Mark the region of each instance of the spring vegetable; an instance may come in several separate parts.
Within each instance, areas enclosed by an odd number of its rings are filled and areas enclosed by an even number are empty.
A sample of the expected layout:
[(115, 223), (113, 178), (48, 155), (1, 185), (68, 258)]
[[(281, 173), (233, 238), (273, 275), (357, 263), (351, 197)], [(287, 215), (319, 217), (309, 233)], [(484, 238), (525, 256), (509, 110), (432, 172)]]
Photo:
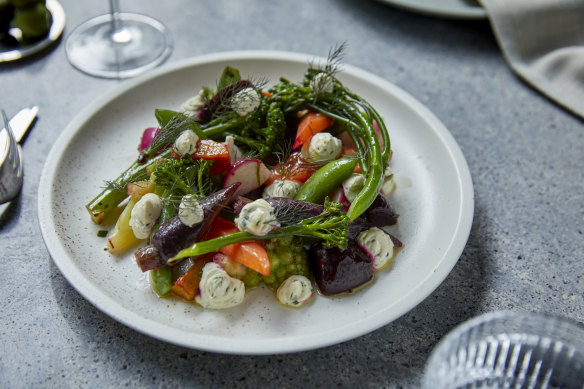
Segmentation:
[[(349, 292), (370, 281), (376, 271), (388, 265), (393, 254), (389, 249), (403, 245), (398, 239), (377, 227), (397, 222), (397, 215), (385, 197), (379, 194), (391, 173), (388, 163), (392, 153), (388, 134), (380, 115), (363, 99), (346, 88), (335, 76), (336, 50), (324, 67), (310, 66), (301, 83), (293, 83), (283, 78), (266, 92), (258, 83), (242, 79), (237, 69), (226, 67), (215, 90), (203, 86), (198, 94), (182, 105), (183, 113), (160, 108), (154, 112), (159, 126), (146, 129), (142, 137), (137, 161), (87, 206), (98, 223), (129, 194), (133, 197), (159, 196), (163, 206), (158, 223), (154, 224), (149, 244), (135, 251), (136, 262), (143, 271), (148, 271), (153, 291), (162, 296), (172, 291), (176, 295), (210, 309), (222, 309), (242, 303), (246, 288), (263, 282), (273, 290), (279, 302), (286, 306), (300, 307), (313, 296), (312, 277), (324, 296)], [(124, 216), (117, 221), (123, 225)]]
[(204, 197), (208, 189), (208, 185), (206, 179), (209, 169), (207, 162), (203, 161), (194, 161), (189, 157), (184, 159), (168, 159), (161, 162), (157, 165), (152, 174), (157, 191), (163, 200), (163, 208), (160, 220), (161, 224), (176, 216), (183, 196), (188, 195), (192, 195), (198, 198)]
[[(218, 250), (231, 259), (238, 262), (251, 269), (261, 274), (266, 276), (270, 274), (270, 262), (265, 249), (259, 243), (251, 241), (242, 241), (224, 245), (208, 252), (216, 251)], [(208, 243), (215, 239), (221, 239), (221, 237), (227, 237), (239, 232), (239, 229), (232, 223), (218, 216), (207, 235)], [(205, 254), (203, 253), (197, 255)]]
[(128, 197), (126, 186), (130, 183), (149, 179), (148, 169), (153, 167), (166, 157), (170, 155), (170, 149), (165, 152), (156, 156), (146, 163), (142, 164), (137, 161), (133, 164), (117, 178), (109, 183), (104, 190), (86, 205), (86, 207), (90, 214), (93, 221), (97, 224), (101, 224), (106, 216), (112, 211), (124, 200)]
[(328, 128), (333, 124), (334, 120), (331, 118), (322, 114), (315, 112), (308, 112), (302, 119), (298, 125), (297, 131), (294, 143), (292, 148), (295, 149), (301, 146), (314, 135)]
[(233, 260), (224, 254), (220, 252), (213, 255), (213, 262), (217, 264), (223, 268), (230, 276), (240, 279), (244, 278), (247, 273), (247, 267), (242, 264), (238, 262)]
[(383, 195), (379, 194), (366, 212), (365, 216), (372, 225), (376, 227), (380, 227), (388, 226), (396, 224), (399, 216), (387, 198)]
[(160, 130), (160, 128), (156, 127), (150, 127), (145, 129), (141, 138), (140, 144), (139, 147), (139, 151), (141, 152), (148, 148), (152, 143), (155, 138), (158, 134)]
[(194, 152), (191, 156), (194, 160), (204, 160), (212, 162), (209, 172), (209, 176), (214, 176), (219, 174), (223, 174), (231, 168), (231, 161), (229, 151), (226, 144), (222, 143), (206, 139), (208, 140), (200, 140)]
[(176, 295), (183, 298), (188, 301), (192, 301), (195, 297), (200, 284), (201, 276), (201, 271), (208, 262), (202, 258), (198, 260), (194, 261), (193, 265), (187, 270), (187, 272), (178, 277), (174, 283), (171, 288), (172, 292)]
[(296, 182), (303, 183), (317, 170), (322, 166), (322, 164), (316, 163), (311, 163), (303, 159), (300, 152), (294, 152), (287, 157), (285, 161), (277, 164), (271, 171), (271, 176), (265, 184), (268, 185), (277, 180), (292, 180)]
[(303, 245), (303, 239), (291, 236), (278, 239), (273, 239), (266, 245), (271, 270), (269, 275), (263, 277), (264, 283), (274, 290), (278, 289), (282, 282), (294, 275), (301, 275), (306, 277), (310, 276), (307, 257), (307, 252)]
[(161, 258), (167, 262), (171, 258), (182, 249), (189, 246), (194, 241), (199, 240), (206, 235), (215, 217), (223, 206), (231, 202), (239, 184), (234, 184), (229, 187), (216, 192), (200, 201), (200, 204), (204, 211), (204, 217), (203, 221), (192, 226), (185, 225), (178, 216), (175, 217), (162, 224), (152, 236), (151, 242), (158, 252)]
[(109, 252), (113, 254), (119, 253), (124, 251), (140, 242), (140, 240), (135, 236), (131, 226), (130, 225), (131, 214), (132, 210), (140, 198), (132, 197), (127, 204), (118, 219), (111, 235), (107, 239), (107, 247)]
[[(346, 248), (349, 221), (340, 204), (330, 202), (326, 199), (323, 212), (317, 216), (304, 219), (297, 223), (285, 226), (262, 236), (253, 235), (247, 232), (235, 232), (200, 242), (195, 242), (191, 247), (182, 250), (168, 261), (171, 263), (182, 258), (200, 255), (222, 249), (227, 245), (253, 240), (261, 240), (294, 236), (319, 239), (324, 247), (336, 246)], [(225, 253), (227, 255), (235, 259), (231, 254)], [(222, 219), (216, 219), (217, 222)]]
[(162, 266), (149, 271), (149, 281), (152, 288), (158, 296), (163, 296), (170, 292), (173, 286), (172, 281), (172, 269), (168, 266)]
[(320, 203), (333, 189), (339, 185), (348, 177), (352, 174), (357, 163), (357, 159), (351, 158), (342, 158), (330, 162), (315, 172), (304, 184), (294, 198), (298, 200)]
[(235, 196), (244, 195), (258, 188), (268, 180), (271, 174), (269, 170), (264, 164), (264, 163), (257, 159), (246, 159), (237, 162), (225, 176), (223, 187), (229, 186), (237, 182), (241, 184)]
[(355, 242), (350, 241), (346, 249), (342, 250), (337, 247), (324, 248), (316, 245), (312, 246), (309, 252), (309, 259), (312, 265), (313, 273), (317, 284), (321, 293), (328, 296), (349, 292), (371, 280), (373, 276), (373, 268), (371, 259)]
[[(320, 113), (333, 119), (346, 130), (356, 148), (361, 161), (361, 169), (366, 178), (363, 188), (351, 204), (347, 214), (349, 219), (353, 220), (363, 213), (371, 204), (379, 192), (383, 180), (383, 176), (391, 151), (391, 147), (386, 128), (379, 114), (368, 102), (348, 89), (334, 76), (335, 68), (334, 64), (342, 53), (344, 46), (340, 46), (329, 55), (329, 63), (323, 69), (311, 68), (306, 72), (303, 85), (297, 85), (281, 77), (280, 83), (270, 89), (273, 101), (278, 104), (284, 112), (297, 112), (305, 108)], [(332, 80), (333, 88), (331, 92), (320, 90), (315, 91), (313, 79), (318, 78)], [(376, 130), (372, 124), (375, 120), (383, 141), (383, 147), (378, 140)]]
[(142, 272), (157, 269), (163, 266), (165, 262), (160, 255), (158, 251), (155, 247), (151, 245), (147, 245), (136, 250), (134, 254), (136, 262), (140, 268)]
[(131, 183), (127, 185), (127, 192), (129, 196), (136, 197), (141, 197), (148, 193), (153, 193), (155, 189), (155, 184), (151, 181), (138, 181), (140, 182)]
[(209, 122), (218, 111), (236, 94), (244, 89), (253, 87), (252, 83), (247, 80), (241, 80), (228, 84), (219, 90), (216, 95), (212, 98), (200, 108), (197, 111), (197, 117), (200, 122), (204, 123)]

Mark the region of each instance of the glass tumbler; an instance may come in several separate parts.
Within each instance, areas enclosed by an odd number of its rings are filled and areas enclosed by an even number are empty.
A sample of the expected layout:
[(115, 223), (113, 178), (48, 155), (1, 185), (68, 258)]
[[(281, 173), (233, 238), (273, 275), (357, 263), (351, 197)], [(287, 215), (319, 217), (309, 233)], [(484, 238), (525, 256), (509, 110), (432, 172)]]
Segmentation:
[(584, 389), (584, 326), (578, 322), (552, 315), (504, 311), (485, 314), (470, 320), (460, 325), (448, 334), (433, 350), (426, 364), (422, 385), (423, 389), (486, 388), (547, 388)]

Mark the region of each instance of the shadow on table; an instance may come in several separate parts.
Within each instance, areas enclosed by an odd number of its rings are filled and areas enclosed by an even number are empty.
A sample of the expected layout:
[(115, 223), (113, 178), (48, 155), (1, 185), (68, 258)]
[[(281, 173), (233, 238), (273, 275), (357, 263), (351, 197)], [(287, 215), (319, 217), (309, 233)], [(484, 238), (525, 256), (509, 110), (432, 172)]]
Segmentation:
[(489, 223), (483, 223), (482, 210), (477, 208), (472, 232), (467, 246), (460, 260), (443, 284), (416, 308), (401, 318), (374, 332), (343, 344), (301, 353), (265, 356), (234, 356), (197, 351), (165, 343), (141, 334), (115, 321), (99, 311), (77, 293), (60, 274), (51, 260), (50, 268), (53, 292), (63, 317), (70, 327), (75, 348), (81, 347), (83, 353), (97, 371), (106, 372), (120, 386), (126, 383), (142, 386), (147, 384), (166, 385), (185, 383), (212, 386), (262, 387), (270, 383), (331, 387), (336, 386), (359, 387), (391, 385), (399, 383), (398, 387), (417, 387), (425, 362), (432, 348), (454, 326), (478, 313), (489, 279), (489, 239), (485, 239), (490, 228)]

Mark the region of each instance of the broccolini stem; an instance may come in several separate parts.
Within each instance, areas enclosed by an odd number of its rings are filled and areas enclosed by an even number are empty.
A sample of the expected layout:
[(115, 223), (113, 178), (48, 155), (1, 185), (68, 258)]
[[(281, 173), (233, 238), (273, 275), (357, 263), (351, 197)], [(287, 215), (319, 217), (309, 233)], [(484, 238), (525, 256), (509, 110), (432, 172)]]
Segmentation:
[(217, 124), (206, 127), (202, 131), (207, 137), (211, 137), (219, 135), (232, 128), (241, 124), (241, 121), (236, 119), (231, 119), (231, 120)]

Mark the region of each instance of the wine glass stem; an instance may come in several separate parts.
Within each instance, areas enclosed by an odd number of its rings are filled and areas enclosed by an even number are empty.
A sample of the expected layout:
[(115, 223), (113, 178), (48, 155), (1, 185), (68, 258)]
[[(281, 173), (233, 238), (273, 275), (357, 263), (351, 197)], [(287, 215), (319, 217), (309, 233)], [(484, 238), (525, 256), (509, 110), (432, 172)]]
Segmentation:
[(122, 21), (120, 17), (119, 4), (119, 0), (110, 0), (110, 12), (112, 24), (111, 38), (113, 42), (118, 43), (128, 43), (131, 39), (131, 35), (129, 31), (124, 28)]

